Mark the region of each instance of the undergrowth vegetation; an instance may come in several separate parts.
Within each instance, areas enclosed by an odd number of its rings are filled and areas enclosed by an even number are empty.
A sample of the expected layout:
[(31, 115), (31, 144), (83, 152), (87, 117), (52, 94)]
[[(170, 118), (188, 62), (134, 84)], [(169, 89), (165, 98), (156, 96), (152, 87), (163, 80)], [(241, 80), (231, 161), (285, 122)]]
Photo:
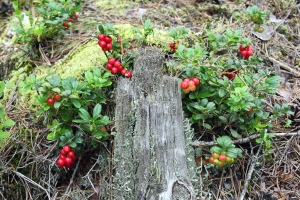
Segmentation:
[[(183, 26), (177, 26), (166, 31), (164, 36), (170, 39), (169, 49), (164, 49), (166, 56), (165, 62), (162, 69), (165, 75), (177, 77), (181, 91), (184, 113), (198, 134), (195, 133), (195, 140), (199, 139), (199, 132), (217, 143), (210, 148), (209, 162), (211, 166), (217, 166), (216, 170), (223, 170), (236, 164), (244, 155), (243, 149), (232, 141), (258, 134), (261, 136), (256, 139), (256, 144), (263, 144), (264, 150), (262, 156), (269, 156), (272, 144), (270, 131), (274, 128), (273, 123), (279, 119), (283, 119), (282, 127), (289, 127), (291, 123), (290, 117), (293, 113), (289, 105), (284, 103), (275, 105), (269, 110), (265, 101), (266, 96), (274, 94), (280, 85), (281, 77), (276, 75), (274, 71), (267, 68), (263, 59), (258, 54), (250, 38), (245, 37), (244, 33), (229, 27), (222, 33), (211, 30), (196, 34), (188, 28)], [(105, 54), (107, 61), (78, 77), (69, 76), (64, 78), (54, 73), (44, 76), (40, 76), (32, 73), (17, 86), (22, 92), (34, 94), (33, 101), (24, 106), (29, 109), (32, 116), (31, 123), (38, 123), (47, 133), (45, 140), (55, 142), (59, 147), (68, 148), (68, 153), (74, 154), (83, 151), (92, 151), (100, 146), (106, 147), (113, 142), (113, 127), (114, 119), (109, 117), (105, 109), (108, 105), (108, 93), (113, 95), (118, 77), (134, 78), (134, 61), (137, 56), (136, 50), (153, 44), (148, 41), (149, 36), (155, 36), (155, 31), (159, 27), (151, 25), (151, 20), (147, 19), (143, 23), (142, 27), (132, 26), (135, 40), (124, 40), (111, 23), (98, 24), (95, 41), (99, 46), (99, 51), (94, 53)], [(16, 19), (12, 18), (15, 34), (14, 43), (23, 44), (33, 49), (47, 40), (60, 40), (79, 23), (78, 14), (82, 9), (83, 1), (62, 0), (58, 2), (46, 0), (35, 6), (37, 12), (36, 16), (29, 12), (23, 12), (16, 1), (13, 5)], [(267, 13), (259, 10), (257, 6), (249, 6), (245, 12), (245, 17), (255, 24), (253, 30), (259, 33), (265, 32), (263, 26), (267, 17)], [(0, 142), (9, 136), (9, 130), (15, 123), (6, 116), (4, 106), (0, 104)], [(78, 161), (77, 157), (69, 156), (68, 165), (61, 161), (61, 157), (55, 159), (59, 167), (71, 168), (73, 162)], [(4, 91), (5, 83), (0, 81), (0, 94)], [(211, 132), (216, 133), (212, 137)]]

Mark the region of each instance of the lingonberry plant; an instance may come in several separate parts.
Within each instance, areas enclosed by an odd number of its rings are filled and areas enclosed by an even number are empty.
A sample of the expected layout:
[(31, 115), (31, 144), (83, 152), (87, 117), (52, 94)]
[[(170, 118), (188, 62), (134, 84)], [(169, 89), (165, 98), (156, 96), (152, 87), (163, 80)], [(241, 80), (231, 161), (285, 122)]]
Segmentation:
[[(101, 25), (98, 26), (100, 33), (98, 36), (98, 44), (108, 59), (105, 67), (113, 74), (120, 74), (125, 77), (130, 78), (132, 77), (132, 72), (126, 67), (129, 66), (130, 62), (131, 61), (127, 62), (125, 61), (129, 59), (122, 59), (127, 57), (126, 53), (126, 49), (130, 46), (129, 42), (119, 39), (121, 38), (117, 31), (111, 24), (107, 23), (105, 26)], [(129, 60), (133, 60), (131, 57)]]
[[(111, 73), (107, 72), (102, 74), (98, 68), (94, 68), (93, 70), (85, 73), (85, 81), (79, 82), (74, 77), (70, 77), (62, 79), (59, 75), (52, 74), (37, 80), (35, 75), (31, 75), (26, 82), (20, 85), (25, 91), (31, 89), (37, 91), (36, 100), (33, 104), (38, 109), (38, 114), (41, 114), (49, 124), (48, 127), (50, 132), (46, 138), (50, 140), (59, 140), (59, 146), (70, 145), (73, 149), (78, 148), (84, 141), (84, 137), (91, 135), (93, 139), (97, 140), (106, 141), (108, 137), (108, 132), (101, 130), (102, 127), (109, 123), (109, 117), (101, 115), (102, 105), (95, 102), (104, 103), (106, 99), (104, 98), (102, 90), (113, 83), (109, 79)], [(92, 118), (89, 114), (92, 108)]]
[[(272, 122), (280, 117), (291, 114), (286, 104), (276, 106), (276, 111), (267, 111), (262, 100), (266, 94), (274, 93), (279, 85), (280, 77), (275, 75), (264, 67), (262, 60), (253, 54), (254, 50), (250, 46), (250, 40), (242, 37), (238, 31), (234, 32), (230, 30), (226, 30), (224, 34), (217, 34), (208, 30), (206, 40), (201, 39), (192, 46), (187, 47), (181, 43), (174, 55), (176, 61), (169, 62), (167, 66), (172, 66), (172, 70), (180, 74), (184, 80), (180, 83), (183, 93), (184, 108), (191, 122), (197, 125), (201, 131), (210, 130), (225, 134), (235, 138), (239, 138), (247, 134), (252, 134), (272, 129)], [(197, 77), (201, 82), (192, 93), (191, 89), (187, 92), (189, 87), (188, 80), (193, 77)], [(239, 54), (245, 59), (240, 59)], [(206, 49), (201, 47), (205, 45)]]
[[(6, 113), (3, 106), (0, 103), (0, 143), (1, 145), (1, 140), (6, 138), (9, 137), (10, 133), (6, 130), (11, 127), (16, 123), (13, 120), (9, 119), (7, 119)], [(5, 83), (3, 81), (0, 81), (0, 94), (4, 95)]]
[(247, 17), (255, 24), (254, 29), (254, 31), (259, 32), (261, 32), (260, 33), (264, 31), (263, 27), (261, 25), (265, 24), (265, 19), (267, 15), (266, 12), (264, 12), (258, 9), (258, 8), (255, 4), (255, 6), (248, 7), (246, 11), (247, 11)]
[[(42, 1), (36, 9), (38, 15), (34, 19), (31, 13), (29, 12), (24, 13), (19, 6), (17, 1), (13, 2), (14, 14), (17, 19), (17, 21), (12, 18), (14, 30), (17, 34), (15, 40), (16, 43), (24, 44), (28, 44), (29, 46), (33, 46), (38, 43), (40, 43), (47, 39), (52, 39), (57, 37), (61, 37), (65, 35), (65, 30), (70, 28), (78, 19), (78, 12), (80, 12), (83, 1), (81, 0), (77, 0), (73, 1), (69, 0), (62, 0), (58, 2), (45, 0), (47, 1)], [(28, 23), (27, 19), (28, 17)]]
[(219, 167), (223, 167), (231, 164), (234, 163), (235, 159), (239, 157), (242, 157), (242, 150), (238, 148), (236, 148), (229, 136), (224, 136), (217, 138), (217, 140), (218, 146), (214, 146), (210, 148), (210, 152), (212, 153), (211, 157), (209, 158), (209, 162), (214, 164)]

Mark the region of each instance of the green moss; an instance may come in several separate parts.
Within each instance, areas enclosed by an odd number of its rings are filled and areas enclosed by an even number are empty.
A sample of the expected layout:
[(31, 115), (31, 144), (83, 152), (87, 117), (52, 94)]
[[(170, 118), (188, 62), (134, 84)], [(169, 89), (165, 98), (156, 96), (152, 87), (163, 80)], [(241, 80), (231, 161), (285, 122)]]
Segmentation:
[(128, 1), (112, 0), (101, 0), (97, 2), (96, 1), (95, 5), (102, 8), (106, 10), (110, 9), (114, 9), (114, 11), (117, 7), (117, 9), (121, 9), (130, 8), (131, 6)]

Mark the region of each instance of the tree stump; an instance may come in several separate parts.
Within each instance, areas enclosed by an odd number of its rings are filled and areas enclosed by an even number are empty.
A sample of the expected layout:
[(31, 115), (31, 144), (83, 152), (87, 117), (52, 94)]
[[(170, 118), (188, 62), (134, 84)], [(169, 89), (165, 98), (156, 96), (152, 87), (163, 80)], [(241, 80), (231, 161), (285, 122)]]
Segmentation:
[(183, 114), (181, 96), (178, 80), (175, 78), (164, 76), (161, 71), (164, 57), (160, 50), (152, 47), (140, 50), (137, 58), (134, 64), (133, 78), (131, 80), (124, 78), (120, 78), (118, 82), (116, 98), (116, 111), (115, 124), (116, 128), (114, 158), (115, 171), (114, 182), (114, 199), (135, 200), (162, 200), (181, 199), (186, 200), (195, 199), (195, 192), (188, 173), (189, 170), (186, 161), (186, 149), (185, 138), (183, 128)]

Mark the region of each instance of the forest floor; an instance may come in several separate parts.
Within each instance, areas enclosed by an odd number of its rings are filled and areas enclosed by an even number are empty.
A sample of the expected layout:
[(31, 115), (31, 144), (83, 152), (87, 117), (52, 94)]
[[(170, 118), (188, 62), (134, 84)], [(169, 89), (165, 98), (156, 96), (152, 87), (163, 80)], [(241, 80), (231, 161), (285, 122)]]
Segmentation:
[[(245, 199), (278, 199), (282, 200), (293, 199), (300, 199), (300, 139), (299, 135), (300, 109), (300, 8), (299, 1), (293, 0), (250, 1), (240, 0), (215, 1), (203, 0), (196, 1), (190, 0), (186, 1), (182, 0), (174, 1), (163, 0), (159, 1), (131, 1), (105, 0), (101, 1), (87, 0), (84, 5), (74, 35), (66, 38), (83, 44), (96, 35), (98, 30), (88, 30), (89, 26), (95, 27), (99, 24), (104, 24), (108, 22), (114, 24), (130, 24), (136, 26), (141, 26), (144, 20), (149, 18), (155, 26), (163, 30), (180, 25), (189, 28), (196, 34), (204, 33), (209, 29), (219, 33), (223, 32), (228, 28), (241, 31), (244, 36), (250, 38), (256, 55), (262, 58), (266, 67), (282, 78), (281, 85), (275, 94), (266, 97), (267, 104), (271, 107), (276, 103), (287, 103), (295, 114), (290, 118), (291, 126), (287, 128), (282, 126), (282, 121), (275, 122), (272, 132), (279, 136), (272, 138), (271, 152), (267, 157), (262, 153), (256, 154), (259, 147), (254, 140), (247, 143), (237, 143), (236, 145), (244, 150), (244, 157), (231, 167), (221, 170), (216, 168), (208, 167), (209, 146), (202, 146), (202, 157), (195, 158), (198, 165), (203, 168), (199, 178), (202, 187), (197, 189), (201, 192), (201, 199), (224, 199), (228, 200), (239, 199), (242, 192), (246, 192)], [(6, 108), (9, 117), (16, 121), (19, 128), (22, 127), (22, 132), (17, 128), (11, 130), (15, 136), (11, 138), (0, 147), (0, 199), (46, 199), (50, 197), (54, 199), (112, 199), (111, 188), (113, 169), (111, 160), (113, 149), (112, 145), (86, 152), (75, 167), (69, 170), (63, 170), (53, 167), (58, 152), (56, 143), (45, 140), (47, 129), (28, 123), (30, 112), (26, 106), (15, 109), (11, 101)], [(246, 7), (256, 5), (262, 10), (274, 15), (271, 20), (267, 21), (266, 25), (274, 28), (272, 33), (264, 34), (258, 34), (253, 31), (254, 23), (244, 18), (236, 19), (242, 12), (246, 12)], [(0, 74), (3, 80), (8, 80), (10, 70), (8, 61), (12, 53), (11, 47), (1, 43), (0, 50), (0, 57), (3, 61)], [(66, 46), (63, 52), (56, 59), (58, 60), (76, 47), (73, 43), (71, 46)], [(9, 15), (4, 15), (2, 10), (1, 20), (8, 20)], [(42, 58), (34, 65), (48, 61)], [(12, 102), (17, 97), (11, 97)], [(248, 187), (244, 188), (246, 182)]]

